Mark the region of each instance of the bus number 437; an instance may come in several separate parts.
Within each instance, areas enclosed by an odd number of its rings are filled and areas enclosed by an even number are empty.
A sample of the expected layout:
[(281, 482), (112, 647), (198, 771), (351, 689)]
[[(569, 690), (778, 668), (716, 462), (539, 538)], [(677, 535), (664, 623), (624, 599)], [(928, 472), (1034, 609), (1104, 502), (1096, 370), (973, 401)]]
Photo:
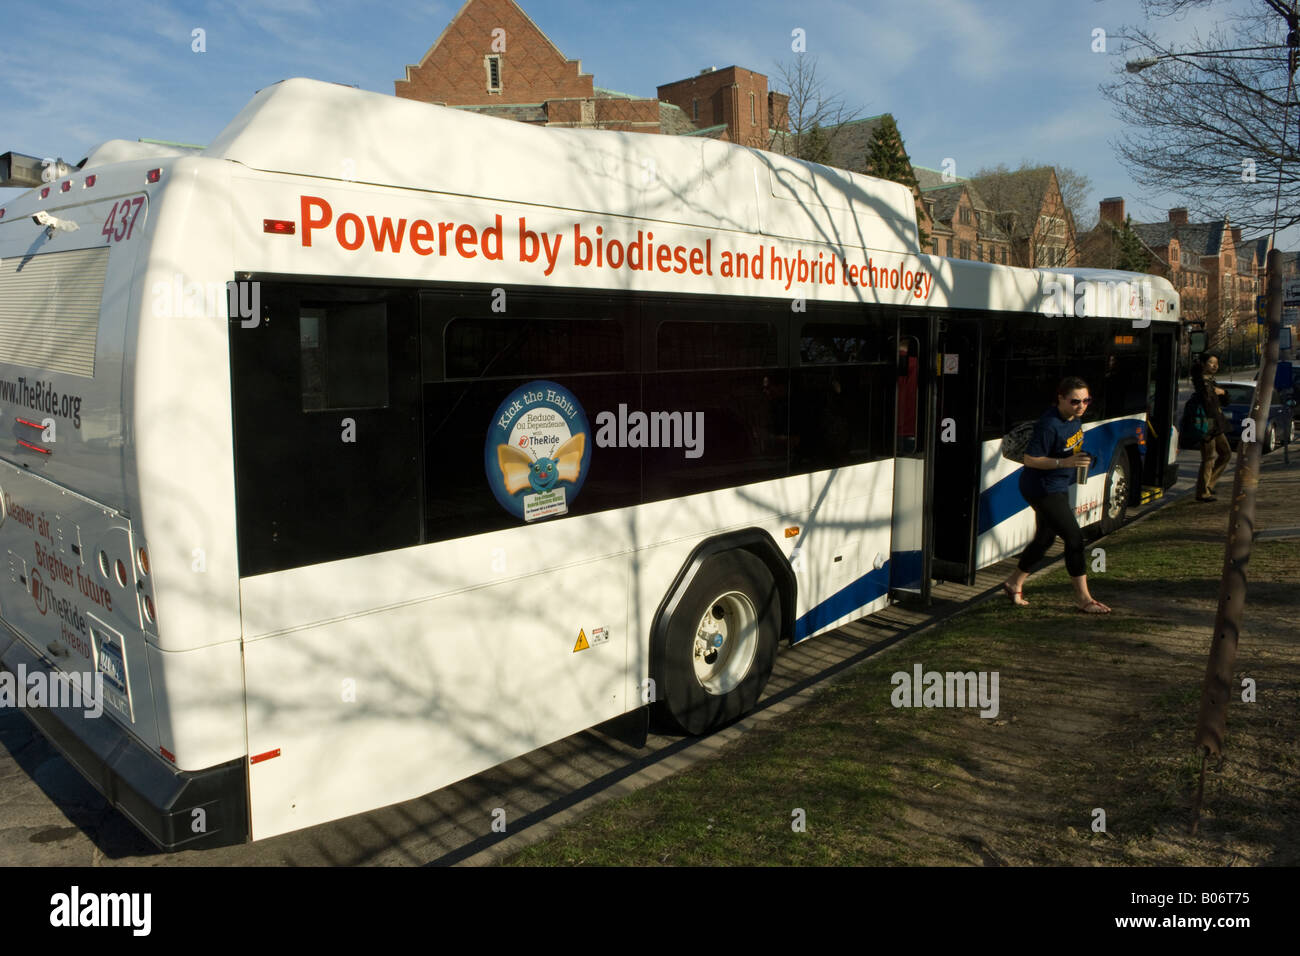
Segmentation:
[(118, 242), (130, 238), (140, 211), (144, 203), (144, 196), (137, 196), (133, 198), (122, 200), (114, 204), (101, 231), (106, 238), (106, 242)]

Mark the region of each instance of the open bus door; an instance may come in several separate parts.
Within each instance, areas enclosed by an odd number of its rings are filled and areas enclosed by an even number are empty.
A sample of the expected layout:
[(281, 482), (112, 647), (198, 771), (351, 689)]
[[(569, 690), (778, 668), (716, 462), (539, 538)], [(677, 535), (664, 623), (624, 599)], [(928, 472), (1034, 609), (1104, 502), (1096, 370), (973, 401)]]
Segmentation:
[(975, 569), (974, 556), (978, 513), (980, 466), (981, 387), (980, 324), (972, 318), (957, 317), (940, 319), (935, 352), (935, 407), (931, 461), (931, 501), (928, 510), (932, 521), (932, 569), (936, 579), (973, 584)]
[(1177, 451), (1173, 427), (1177, 413), (1177, 389), (1176, 368), (1179, 345), (1175, 328), (1153, 328), (1150, 356), (1145, 447), (1141, 480), (1143, 504), (1159, 496), (1176, 481), (1176, 461)]
[(928, 373), (929, 353), (925, 343), (931, 340), (928, 315), (903, 315), (900, 321), (898, 334), (892, 341), (896, 362), (895, 464), (890, 567), (890, 589), (893, 594), (915, 595), (928, 604), (931, 584), (931, 552), (928, 547), (930, 514), (927, 505), (927, 472), (928, 450), (934, 440), (932, 430), (925, 427), (932, 402), (932, 374)]

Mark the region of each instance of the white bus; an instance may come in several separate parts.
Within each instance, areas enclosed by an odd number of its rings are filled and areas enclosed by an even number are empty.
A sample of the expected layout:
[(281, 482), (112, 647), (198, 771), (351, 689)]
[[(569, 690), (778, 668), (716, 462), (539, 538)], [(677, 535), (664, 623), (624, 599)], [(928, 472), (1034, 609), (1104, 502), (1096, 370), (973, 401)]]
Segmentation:
[[(1046, 409), (1061, 375), (1082, 374), (1097, 395), (1084, 443), (1098, 465), (1073, 492), (1081, 523), (1114, 525), (1142, 492), (1174, 482), (1172, 418), (1178, 297), (1164, 280), (1120, 274), (1030, 271), (919, 254), (913, 197), (905, 187), (708, 139), (539, 128), (298, 78), (265, 89), (202, 151), (112, 140), (73, 169), (58, 169), (0, 210), (0, 407), (8, 436), (0, 450), (0, 541), (9, 569), (0, 581), (0, 659), (10, 676), (54, 671), (101, 676), (103, 716), (53, 704), (24, 712), (121, 811), (164, 849), (199, 847), (268, 837), (416, 797), (612, 718), (654, 710), (688, 733), (703, 733), (754, 707), (779, 647), (816, 635), (1018, 552), (1034, 531), (1002, 438)], [(0, 158), (0, 185), (31, 184), (21, 155)]]

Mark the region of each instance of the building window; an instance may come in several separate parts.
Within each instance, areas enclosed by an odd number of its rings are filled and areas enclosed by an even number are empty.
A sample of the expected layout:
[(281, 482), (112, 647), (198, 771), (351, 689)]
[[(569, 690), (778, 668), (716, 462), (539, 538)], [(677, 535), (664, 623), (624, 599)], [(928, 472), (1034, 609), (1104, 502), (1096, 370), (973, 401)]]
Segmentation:
[(501, 73), (501, 57), (498, 55), (490, 55), (485, 57), (485, 62), (487, 73), (487, 88), (488, 92), (502, 92)]
[(971, 222), (971, 213), (970, 209), (966, 207), (962, 207), (959, 212), (959, 222), (964, 225), (969, 225)]
[(960, 243), (960, 252), (959, 256), (964, 259), (971, 259), (971, 242), (962, 240)]
[(693, 103), (693, 121), (698, 122), (699, 118), (699, 100), (694, 98)]
[(757, 125), (758, 121), (757, 117), (756, 100), (755, 94), (752, 91), (749, 95), (750, 110), (751, 116), (751, 125)]
[(1008, 261), (1008, 254), (1007, 250), (1004, 246), (1001, 251), (1001, 264), (1006, 265)]
[(953, 243), (951, 238), (947, 238), (945, 241), (946, 245), (946, 254), (949, 258), (953, 256)]
[(975, 247), (976, 252), (975, 255), (975, 259), (979, 261), (984, 261), (984, 248), (983, 243), (977, 243)]

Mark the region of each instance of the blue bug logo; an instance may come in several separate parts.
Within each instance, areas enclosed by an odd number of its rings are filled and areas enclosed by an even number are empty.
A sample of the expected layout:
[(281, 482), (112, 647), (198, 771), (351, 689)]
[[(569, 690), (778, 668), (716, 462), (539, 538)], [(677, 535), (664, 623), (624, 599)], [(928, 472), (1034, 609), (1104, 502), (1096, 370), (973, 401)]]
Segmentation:
[(503, 507), (527, 522), (567, 513), (583, 484), (591, 455), (587, 434), (589, 427), (585, 414), (576, 398), (564, 387), (551, 382), (537, 381), (516, 389), (500, 404), (489, 428), (484, 451), (485, 465), (490, 488)]

